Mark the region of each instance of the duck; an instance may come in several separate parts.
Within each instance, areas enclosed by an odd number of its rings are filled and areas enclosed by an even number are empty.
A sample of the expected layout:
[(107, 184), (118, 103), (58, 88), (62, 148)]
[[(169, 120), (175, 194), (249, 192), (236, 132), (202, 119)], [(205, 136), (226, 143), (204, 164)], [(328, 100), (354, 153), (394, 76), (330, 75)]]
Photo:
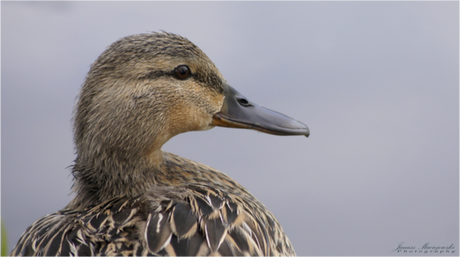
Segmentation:
[(111, 44), (92, 64), (79, 93), (74, 111), (74, 138), (76, 159), (70, 169), (73, 179), (72, 191), (75, 196), (66, 207), (37, 220), (24, 232), (10, 255), (15, 256), (154, 256), (295, 256), (295, 250), (274, 215), (244, 187), (224, 173), (207, 166), (161, 150), (162, 146), (175, 135), (190, 131), (204, 131), (217, 126), (253, 130), (275, 135), (297, 135), (309, 137), (310, 131), (306, 125), (285, 115), (260, 106), (249, 100), (231, 86), (204, 52), (189, 40), (179, 35), (162, 31), (127, 36)]

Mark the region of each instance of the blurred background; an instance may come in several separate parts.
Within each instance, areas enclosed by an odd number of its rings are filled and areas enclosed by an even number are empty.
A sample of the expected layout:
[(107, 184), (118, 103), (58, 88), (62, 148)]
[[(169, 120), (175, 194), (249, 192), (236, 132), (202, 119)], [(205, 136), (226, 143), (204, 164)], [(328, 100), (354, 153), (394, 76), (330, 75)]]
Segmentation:
[(241, 183), (272, 211), (279, 220), (299, 255), (398, 255), (397, 245), (420, 247), (427, 243), (431, 246), (459, 246), (459, 2), (106, 2), (2, 2), (1, 7), (1, 144), (1, 214), (8, 232), (10, 252), (25, 228), (42, 216), (62, 208), (72, 199), (70, 167), (74, 159), (71, 116), (76, 97), (90, 65), (107, 46), (124, 36), (162, 30), (182, 35), (198, 45), (213, 61), (231, 85), (252, 101), (305, 122), (311, 130), (311, 137), (280, 137), (244, 130), (217, 128), (209, 131), (185, 133), (170, 140), (163, 149), (221, 170)]

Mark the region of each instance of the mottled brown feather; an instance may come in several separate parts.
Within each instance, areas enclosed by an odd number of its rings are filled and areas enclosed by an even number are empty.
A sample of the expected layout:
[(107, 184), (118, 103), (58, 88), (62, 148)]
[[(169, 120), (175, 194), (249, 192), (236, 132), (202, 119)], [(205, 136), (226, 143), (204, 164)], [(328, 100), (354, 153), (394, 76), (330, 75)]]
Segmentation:
[[(134, 199), (121, 198), (107, 202), (80, 212), (71, 212), (67, 210), (46, 216), (34, 224), (23, 236), (17, 248), (13, 251), (11, 255), (25, 255), (49, 254), (70, 255), (93, 254), (125, 254), (129, 255), (168, 254), (174, 253), (180, 255), (194, 255), (199, 252), (214, 253), (222, 255), (234, 254), (243, 255), (276, 255), (276, 251), (268, 251), (266, 246), (276, 239), (269, 235), (269, 231), (257, 225), (253, 218), (246, 218), (243, 223), (230, 229), (230, 225), (219, 218), (210, 220), (203, 212), (199, 216), (192, 211), (192, 203), (204, 195), (192, 189), (188, 189), (183, 192), (186, 197), (182, 199), (168, 199), (156, 203), (149, 197), (142, 197)], [(48, 237), (51, 237), (42, 251), (31, 251), (30, 246), (34, 241), (42, 241)], [(211, 202), (202, 201), (210, 208), (218, 206), (230, 213), (230, 209), (242, 208), (234, 204), (216, 205)], [(183, 237), (193, 226), (197, 226), (189, 236)], [(121, 203), (125, 204), (123, 208), (114, 208), (114, 206)], [(92, 222), (96, 222), (100, 226), (93, 229)], [(123, 217), (123, 222), (118, 222), (116, 217)], [(58, 222), (63, 220), (72, 220), (72, 223)], [(153, 209), (160, 211), (144, 214)], [(172, 207), (168, 208), (169, 202), (173, 202)], [(176, 227), (173, 234), (172, 223)], [(130, 226), (132, 220), (138, 221)], [(89, 218), (89, 222), (83, 222)], [(21, 247), (24, 252), (20, 253)]]

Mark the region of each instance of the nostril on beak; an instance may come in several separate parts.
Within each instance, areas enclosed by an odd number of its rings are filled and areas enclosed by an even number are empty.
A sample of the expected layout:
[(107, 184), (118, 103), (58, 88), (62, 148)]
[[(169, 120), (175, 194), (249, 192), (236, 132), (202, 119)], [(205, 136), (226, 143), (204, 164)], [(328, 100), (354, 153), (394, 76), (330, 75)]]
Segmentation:
[(251, 106), (251, 105), (248, 100), (247, 100), (244, 98), (238, 98), (237, 100), (239, 104), (245, 107), (247, 107)]

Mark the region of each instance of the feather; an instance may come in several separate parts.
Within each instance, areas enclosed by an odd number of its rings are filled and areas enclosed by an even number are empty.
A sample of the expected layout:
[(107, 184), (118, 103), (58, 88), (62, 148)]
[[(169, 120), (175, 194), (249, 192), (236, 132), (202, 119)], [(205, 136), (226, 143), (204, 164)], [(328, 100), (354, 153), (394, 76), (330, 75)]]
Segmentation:
[(202, 215), (206, 216), (211, 214), (215, 210), (213, 210), (212, 206), (211, 206), (205, 201), (199, 197), (196, 198), (196, 204), (197, 202), (200, 212), (201, 210)]
[(174, 249), (177, 256), (193, 256), (197, 255), (198, 251), (200, 250), (200, 246), (205, 242), (204, 238), (200, 235), (198, 234), (194, 234), (193, 236), (189, 238), (179, 239), (178, 237), (174, 236), (171, 240), (171, 244)]
[(196, 233), (197, 227), (198, 216), (193, 212), (188, 204), (178, 203), (174, 207), (171, 218), (171, 228), (174, 234), (175, 234), (180, 238), (190, 237)]
[(223, 241), (226, 235), (227, 231), (226, 227), (224, 225), (220, 219), (204, 219), (205, 229), (205, 233), (209, 248), (210, 248), (212, 252), (215, 252), (219, 248)]
[(225, 256), (243, 256), (244, 254), (240, 251), (239, 250), (237, 246), (233, 244), (233, 242), (226, 239), (222, 244), (218, 251), (220, 255)]
[(152, 252), (157, 252), (165, 247), (169, 242), (172, 236), (172, 232), (169, 226), (168, 221), (169, 217), (164, 215), (161, 212), (156, 214), (149, 214), (148, 224), (146, 230), (146, 239), (149, 247)]

